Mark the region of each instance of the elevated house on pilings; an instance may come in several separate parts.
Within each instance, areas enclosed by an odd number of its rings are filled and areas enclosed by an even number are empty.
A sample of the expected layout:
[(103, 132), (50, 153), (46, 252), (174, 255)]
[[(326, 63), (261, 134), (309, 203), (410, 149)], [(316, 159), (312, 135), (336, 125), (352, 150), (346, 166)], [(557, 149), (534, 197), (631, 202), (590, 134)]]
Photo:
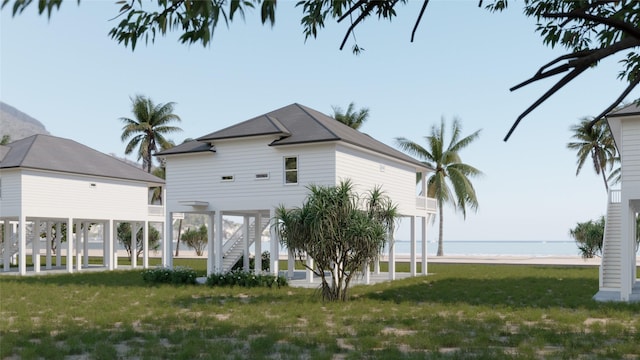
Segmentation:
[[(270, 272), (278, 274), (279, 238), (269, 225), (277, 206), (297, 207), (302, 205), (308, 193), (308, 184), (333, 186), (345, 179), (350, 179), (359, 194), (378, 186), (399, 206), (399, 212), (411, 221), (411, 273), (415, 276), (417, 268), (417, 233), (422, 241), (422, 274), (427, 272), (427, 218), (435, 212), (435, 200), (425, 197), (425, 184), (416, 185), (416, 174), (421, 173), (424, 180), (432, 170), (413, 158), (337, 121), (329, 116), (299, 104), (292, 104), (215, 132), (157, 154), (166, 161), (167, 201), (166, 234), (173, 234), (172, 221), (174, 214), (189, 213), (208, 214), (209, 233), (207, 274), (227, 272), (244, 255), (244, 269), (249, 270), (248, 254), (251, 245), (255, 246), (255, 254), (262, 254), (262, 234), (268, 231), (270, 236)], [(223, 216), (243, 217), (243, 223), (239, 231), (226, 239), (221, 229)], [(166, 241), (163, 246), (163, 265), (172, 266), (173, 241)], [(392, 280), (395, 276), (395, 262), (393, 241), (389, 253), (389, 275)], [(261, 270), (261, 258), (257, 255), (255, 269)], [(289, 254), (289, 271), (293, 269), (293, 257)], [(312, 282), (312, 275), (307, 272), (307, 278)]]
[[(119, 223), (130, 223), (134, 235), (141, 226), (143, 230), (143, 267), (148, 267), (148, 223), (159, 223), (162, 230), (165, 217), (164, 206), (150, 203), (150, 188), (164, 187), (164, 180), (111, 156), (104, 154), (72, 140), (46, 135), (34, 135), (0, 147), (0, 224), (3, 228), (0, 260), (4, 272), (11, 271), (11, 263), (17, 263), (19, 274), (27, 274), (27, 255), (31, 253), (33, 266), (32, 271), (38, 274), (42, 269), (41, 256), (45, 256), (44, 270), (59, 268), (72, 272), (89, 267), (88, 228), (96, 225), (102, 239), (101, 250), (97, 250), (96, 255), (103, 258), (101, 266), (111, 270), (117, 268), (117, 253), (116, 230)], [(132, 251), (131, 264), (137, 266), (136, 251)], [(62, 255), (66, 256), (66, 266), (62, 266)]]
[(606, 115), (621, 161), (621, 190), (610, 190), (608, 200), (602, 259), (599, 280), (599, 291), (593, 298), (599, 301), (640, 301), (640, 283), (637, 278), (636, 256), (637, 252), (637, 230), (636, 221), (640, 208), (640, 108), (635, 103)]

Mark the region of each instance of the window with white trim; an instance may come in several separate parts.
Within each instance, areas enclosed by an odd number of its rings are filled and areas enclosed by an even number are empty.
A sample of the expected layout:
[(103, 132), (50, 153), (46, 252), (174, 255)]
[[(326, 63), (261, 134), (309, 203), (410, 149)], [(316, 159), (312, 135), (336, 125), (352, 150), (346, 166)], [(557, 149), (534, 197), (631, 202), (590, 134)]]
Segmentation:
[(284, 169), (285, 175), (284, 173), (285, 184), (298, 184), (298, 156), (292, 157), (284, 157)]

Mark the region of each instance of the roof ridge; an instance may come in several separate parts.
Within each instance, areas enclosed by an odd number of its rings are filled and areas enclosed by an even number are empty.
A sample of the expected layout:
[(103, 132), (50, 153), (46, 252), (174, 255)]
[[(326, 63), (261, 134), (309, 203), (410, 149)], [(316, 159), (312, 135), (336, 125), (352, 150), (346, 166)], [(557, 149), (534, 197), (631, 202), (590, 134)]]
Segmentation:
[(25, 162), (26, 158), (30, 152), (36, 140), (36, 138), (41, 134), (35, 134), (28, 137), (21, 139), (22, 140), (33, 138), (31, 139), (26, 151), (24, 152), (24, 156), (22, 157), (20, 163), (17, 165), (19, 166), (23, 166), (21, 165)]
[[(293, 103), (297, 106), (308, 115), (313, 119), (322, 127), (330, 133), (337, 139), (335, 140), (343, 140), (343, 139), (330, 129), (318, 119), (309, 112), (306, 107), (300, 104), (296, 103)], [(322, 115), (329, 116), (325, 114), (324, 114)]]
[(272, 124), (274, 126), (280, 131), (290, 136), (291, 134), (290, 130), (275, 117), (272, 117), (268, 112), (265, 116)]

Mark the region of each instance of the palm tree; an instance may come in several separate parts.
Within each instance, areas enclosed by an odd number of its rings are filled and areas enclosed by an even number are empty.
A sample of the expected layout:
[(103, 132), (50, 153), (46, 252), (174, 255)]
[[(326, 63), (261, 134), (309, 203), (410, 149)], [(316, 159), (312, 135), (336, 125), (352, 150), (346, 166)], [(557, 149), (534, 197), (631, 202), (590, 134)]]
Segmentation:
[(369, 117), (369, 108), (362, 108), (356, 112), (354, 109), (355, 105), (352, 101), (348, 107), (346, 113), (339, 107), (335, 106), (332, 106), (334, 113), (333, 117), (337, 120), (346, 125), (354, 129), (358, 130), (362, 125)]
[(443, 118), (439, 127), (434, 125), (431, 130), (431, 135), (425, 137), (428, 147), (424, 147), (403, 137), (396, 138), (397, 145), (404, 151), (421, 159), (425, 165), (435, 170), (433, 174), (427, 179), (427, 188), (428, 196), (436, 199), (439, 212), (439, 235), (437, 256), (443, 256), (443, 204), (448, 203), (453, 205), (455, 209), (461, 210), (465, 219), (467, 206), (477, 211), (478, 203), (476, 193), (470, 178), (482, 175), (481, 171), (472, 166), (462, 162), (459, 153), (464, 148), (478, 138), (481, 130), (476, 131), (470, 135), (461, 139), (461, 125), (458, 119), (454, 119), (451, 128), (451, 140), (445, 141), (445, 122)]
[(579, 174), (588, 157), (591, 157), (596, 174), (601, 175), (607, 192), (608, 193), (609, 186), (606, 174), (607, 170), (611, 170), (614, 164), (617, 160), (617, 153), (613, 138), (609, 128), (604, 119), (600, 119), (594, 123), (592, 118), (582, 118), (579, 124), (573, 125), (570, 129), (573, 133), (572, 138), (576, 141), (567, 143), (567, 148), (577, 151), (577, 167), (576, 176)]
[(163, 147), (170, 146), (168, 141), (164, 136), (167, 134), (174, 133), (183, 130), (181, 128), (167, 125), (173, 121), (181, 121), (180, 117), (173, 113), (175, 103), (171, 102), (164, 104), (159, 104), (155, 105), (151, 99), (141, 95), (137, 95), (132, 99), (132, 111), (134, 119), (123, 117), (119, 119), (124, 122), (123, 131), (120, 139), (124, 142), (129, 140), (125, 150), (125, 154), (129, 154), (133, 152), (135, 148), (138, 148), (138, 160), (143, 159), (143, 166), (150, 174), (152, 167), (152, 155), (157, 152), (158, 146)]

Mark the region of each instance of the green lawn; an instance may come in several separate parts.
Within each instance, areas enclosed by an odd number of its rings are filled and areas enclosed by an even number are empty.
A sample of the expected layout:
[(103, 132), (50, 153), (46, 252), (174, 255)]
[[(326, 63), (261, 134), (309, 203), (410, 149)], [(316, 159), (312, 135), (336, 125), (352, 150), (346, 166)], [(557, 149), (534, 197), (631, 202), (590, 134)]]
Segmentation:
[[(344, 303), (322, 303), (314, 290), (291, 288), (268, 289), (216, 288), (201, 286), (150, 286), (143, 283), (139, 271), (128, 271), (18, 277), (0, 275), (0, 358), (19, 359), (130, 359), (196, 359), (335, 359), (514, 358), (607, 358), (640, 359), (640, 304), (598, 304), (590, 299), (598, 291), (597, 267), (570, 267), (432, 264), (429, 269), (434, 275), (353, 288), (351, 301)], [(193, 262), (194, 266), (202, 270), (201, 262)]]

